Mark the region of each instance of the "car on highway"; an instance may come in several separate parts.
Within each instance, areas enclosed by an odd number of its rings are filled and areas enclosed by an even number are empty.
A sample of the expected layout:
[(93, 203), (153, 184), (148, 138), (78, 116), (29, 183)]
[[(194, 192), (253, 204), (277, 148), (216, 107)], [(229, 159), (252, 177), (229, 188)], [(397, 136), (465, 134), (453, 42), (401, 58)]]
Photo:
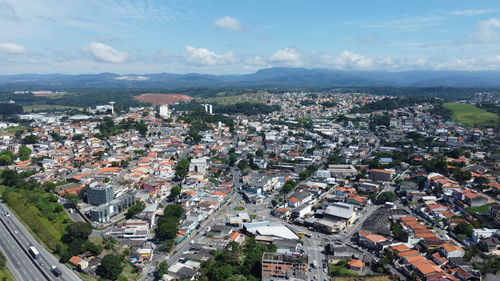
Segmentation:
[(58, 277), (62, 275), (62, 274), (61, 270), (56, 267), (57, 266), (53, 266), (51, 267), (51, 271), (54, 275), (54, 276)]
[(5, 211), (5, 216), (10, 217), (10, 212), (9, 211)]

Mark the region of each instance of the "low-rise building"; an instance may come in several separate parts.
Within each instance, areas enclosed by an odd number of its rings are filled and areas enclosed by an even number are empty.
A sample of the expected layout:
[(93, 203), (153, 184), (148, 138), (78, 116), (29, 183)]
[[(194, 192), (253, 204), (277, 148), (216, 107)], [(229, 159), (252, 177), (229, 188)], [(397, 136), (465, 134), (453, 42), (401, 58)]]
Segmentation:
[(264, 252), (262, 259), (262, 281), (285, 280), (293, 280), (297, 281), (301, 280), (308, 281), (309, 258), (307, 254), (291, 252), (277, 253), (270, 253)]

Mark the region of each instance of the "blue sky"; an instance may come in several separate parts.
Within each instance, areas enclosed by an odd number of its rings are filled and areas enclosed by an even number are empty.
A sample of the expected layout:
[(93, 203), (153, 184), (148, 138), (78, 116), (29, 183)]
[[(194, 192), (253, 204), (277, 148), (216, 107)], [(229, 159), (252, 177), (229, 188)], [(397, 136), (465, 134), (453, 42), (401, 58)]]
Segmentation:
[(105, 72), (128, 73), (156, 73), (161, 72), (184, 73), (194, 72), (219, 74), (232, 73), (249, 73), (264, 68), (277, 66), (338, 69), (403, 71), (408, 70), (500, 70), (500, 0), (430, 0), (412, 1), (390, 0), (313, 1), (255, 0), (208, 1), (192, 0), (0, 0), (0, 74), (25, 73), (96, 73)]

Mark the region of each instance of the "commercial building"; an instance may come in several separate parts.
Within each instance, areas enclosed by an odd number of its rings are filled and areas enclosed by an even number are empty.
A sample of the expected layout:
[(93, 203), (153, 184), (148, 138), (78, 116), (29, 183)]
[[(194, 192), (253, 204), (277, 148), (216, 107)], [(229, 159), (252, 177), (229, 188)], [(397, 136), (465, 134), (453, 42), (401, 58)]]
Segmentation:
[(382, 181), (387, 182), (391, 180), (391, 177), (393, 173), (392, 171), (380, 169), (373, 169), (369, 171), (369, 179), (375, 181)]
[(345, 203), (334, 203), (326, 208), (324, 212), (324, 216), (326, 219), (337, 220), (346, 220), (348, 224), (353, 223), (356, 219), (356, 213), (353, 205)]
[(108, 185), (104, 186), (103, 185), (91, 184), (87, 189), (87, 199), (88, 203), (97, 206), (108, 203), (109, 202), (114, 199), (114, 189), (112, 185)]
[(129, 193), (131, 194), (126, 194), (110, 201), (110, 202), (95, 207), (90, 210), (89, 215), (92, 221), (103, 223), (108, 221), (114, 216), (125, 211), (131, 207), (135, 204), (135, 193)]
[(328, 170), (329, 171), (331, 176), (333, 177), (340, 178), (350, 177), (356, 175), (358, 171), (357, 171), (355, 167), (351, 165), (329, 165)]

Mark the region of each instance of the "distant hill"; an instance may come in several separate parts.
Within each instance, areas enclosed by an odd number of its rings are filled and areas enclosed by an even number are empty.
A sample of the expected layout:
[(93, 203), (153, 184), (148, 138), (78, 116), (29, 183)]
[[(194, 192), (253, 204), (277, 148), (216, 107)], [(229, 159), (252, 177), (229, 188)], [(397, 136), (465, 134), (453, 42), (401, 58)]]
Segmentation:
[(408, 87), (430, 87), (437, 86), (460, 87), (500, 87), (500, 71), (414, 71), (398, 72), (376, 71), (356, 71), (321, 69), (289, 68), (273, 68), (263, 69), (251, 74), (235, 75), (212, 75), (192, 73), (186, 74), (161, 73), (157, 74), (127, 74), (123, 75), (111, 73), (73, 75), (59, 74), (36, 74), (0, 75), (0, 87), (9, 88), (42, 88), (46, 89), (57, 88), (162, 88), (173, 89), (199, 87), (267, 87), (292, 88), (296, 87), (307, 88), (352, 87), (379, 86)]

